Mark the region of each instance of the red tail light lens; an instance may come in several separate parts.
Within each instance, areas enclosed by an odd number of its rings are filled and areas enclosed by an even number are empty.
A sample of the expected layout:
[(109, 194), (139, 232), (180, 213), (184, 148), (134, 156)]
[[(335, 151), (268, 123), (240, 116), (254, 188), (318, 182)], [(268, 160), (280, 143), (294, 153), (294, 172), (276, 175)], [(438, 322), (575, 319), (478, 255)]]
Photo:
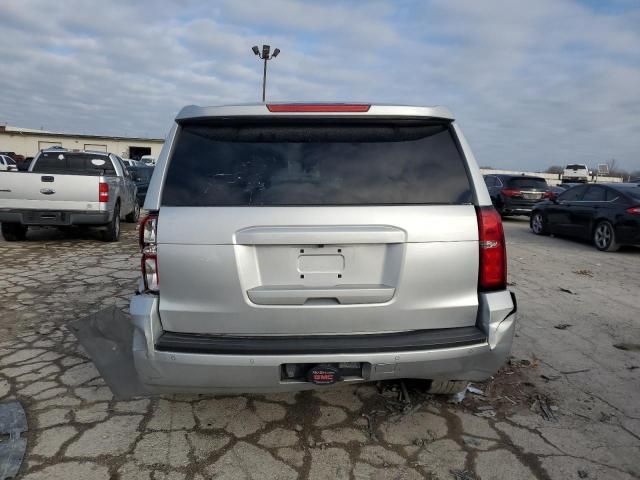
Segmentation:
[(284, 104), (280, 105), (276, 104), (267, 104), (267, 107), (270, 112), (279, 113), (284, 112), (288, 113), (295, 112), (368, 112), (371, 106), (367, 104)]
[(632, 215), (640, 215), (640, 206), (634, 206), (636, 207), (631, 207), (627, 209), (626, 208), (626, 212)]
[(157, 214), (149, 214), (140, 221), (139, 228), (139, 243), (142, 251), (141, 266), (144, 288), (146, 292), (158, 293), (159, 289), (159, 278), (157, 252)]
[(109, 187), (108, 183), (104, 182), (100, 182), (99, 185), (99, 191), (98, 195), (99, 203), (105, 203), (109, 201)]
[(479, 232), (479, 289), (483, 291), (502, 290), (506, 288), (507, 266), (506, 250), (504, 234), (501, 217), (497, 211), (492, 207), (477, 207), (477, 213)]
[(543, 193), (543, 198), (548, 199), (554, 198), (557, 195), (553, 192), (551, 191), (547, 191)]
[(522, 193), (521, 191), (517, 189), (505, 188), (506, 189), (502, 189), (501, 192), (502, 194), (509, 197), (518, 196), (522, 195)]

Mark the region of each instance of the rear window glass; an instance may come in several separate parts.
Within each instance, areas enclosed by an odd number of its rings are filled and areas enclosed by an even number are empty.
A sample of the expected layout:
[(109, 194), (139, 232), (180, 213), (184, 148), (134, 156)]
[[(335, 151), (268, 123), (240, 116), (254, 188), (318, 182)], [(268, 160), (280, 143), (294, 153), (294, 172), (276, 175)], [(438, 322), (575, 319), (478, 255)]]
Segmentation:
[(576, 170), (580, 169), (584, 169), (588, 168), (584, 165), (576, 164), (571, 164), (566, 166), (566, 169)]
[(620, 187), (620, 189), (619, 190), (636, 201), (640, 201), (640, 186), (633, 186), (631, 187)]
[[(56, 152), (43, 152), (36, 160), (32, 171), (38, 173), (54, 173), (84, 175), (115, 175), (115, 170), (112, 161), (108, 156), (82, 153), (54, 151)], [(99, 165), (102, 161), (103, 165)]]
[(366, 124), (311, 124), (300, 122), (295, 124), (218, 126), (212, 125), (184, 125), (178, 136), (169, 166), (161, 203), (168, 206), (273, 205), (367, 205), (420, 204), (462, 204), (471, 202), (471, 190), (464, 163), (449, 125), (401, 124), (378, 125)]
[(545, 179), (541, 178), (529, 177), (524, 177), (522, 178), (513, 178), (508, 181), (508, 186), (512, 188), (517, 188), (524, 189), (528, 188), (545, 189), (549, 188)]
[(142, 167), (140, 168), (130, 167), (129, 170), (131, 174), (135, 177), (137, 177), (142, 181), (148, 182), (150, 179), (153, 173), (154, 168), (148, 168)]

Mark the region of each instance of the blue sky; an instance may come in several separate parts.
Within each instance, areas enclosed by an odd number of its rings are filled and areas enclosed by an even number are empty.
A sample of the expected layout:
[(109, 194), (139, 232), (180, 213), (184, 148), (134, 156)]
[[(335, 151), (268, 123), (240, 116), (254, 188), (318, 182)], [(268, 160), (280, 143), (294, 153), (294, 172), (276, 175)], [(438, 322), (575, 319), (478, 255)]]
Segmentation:
[(92, 2), (77, 0), (3, 0), (0, 4), (1, 43), (0, 54), (0, 122), (25, 127), (84, 133), (165, 136), (177, 111), (185, 104), (209, 105), (259, 101), (262, 69), (250, 47), (267, 43), (283, 51), (269, 66), (268, 100), (364, 101), (424, 105), (444, 104), (453, 111), (481, 164), (516, 169), (542, 169), (553, 164), (584, 162), (592, 166), (615, 157), (622, 168), (640, 171), (640, 0), (547, 0), (525, 1), (473, 0), (312, 2), (284, 0), (254, 2), (233, 0), (164, 2), (148, 0)]

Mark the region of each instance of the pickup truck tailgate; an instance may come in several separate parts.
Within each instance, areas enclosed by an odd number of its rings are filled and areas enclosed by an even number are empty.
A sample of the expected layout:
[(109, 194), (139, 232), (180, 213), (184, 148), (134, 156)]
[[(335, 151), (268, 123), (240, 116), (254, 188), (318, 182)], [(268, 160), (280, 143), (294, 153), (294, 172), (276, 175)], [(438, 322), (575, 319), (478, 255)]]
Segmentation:
[(99, 211), (100, 204), (98, 200), (98, 195), (100, 176), (29, 173), (25, 172), (0, 175), (0, 209), (75, 210), (92, 210)]

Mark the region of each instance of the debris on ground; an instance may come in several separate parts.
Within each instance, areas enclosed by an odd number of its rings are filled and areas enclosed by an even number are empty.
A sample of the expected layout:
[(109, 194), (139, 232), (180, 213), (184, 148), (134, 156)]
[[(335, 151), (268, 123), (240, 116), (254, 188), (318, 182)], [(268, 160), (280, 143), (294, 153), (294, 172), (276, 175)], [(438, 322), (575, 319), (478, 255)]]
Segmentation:
[(584, 478), (588, 478), (588, 473), (584, 470), (578, 470), (577, 473), (579, 478), (584, 479)]
[(451, 469), (450, 472), (455, 480), (475, 480), (475, 478), (472, 474), (472, 473), (466, 470), (455, 470)]
[(558, 372), (565, 375), (569, 375), (573, 374), (589, 372), (592, 369), (577, 369), (579, 370), (562, 371)]
[(562, 378), (561, 375), (549, 375), (541, 374), (540, 377), (546, 381), (546, 382), (558, 380), (558, 379)]
[(462, 391), (456, 393), (449, 396), (448, 403), (461, 403), (465, 398), (467, 392), (475, 395), (484, 396), (483, 391), (469, 383)]
[(560, 330), (564, 330), (572, 326), (571, 324), (561, 323), (562, 324), (555, 325), (554, 328)]
[(478, 407), (476, 412), (473, 414), (479, 417), (490, 418), (491, 418), (496, 416), (496, 412), (493, 406), (487, 405), (483, 405), (485, 406), (480, 406)]
[(581, 275), (585, 276), (592, 277), (594, 276), (592, 271), (587, 269), (583, 269), (579, 270), (573, 271), (574, 274)]
[(543, 418), (548, 421), (554, 422), (558, 421), (553, 412), (553, 411), (558, 409), (550, 405), (548, 399), (540, 395), (536, 395), (536, 398), (534, 402), (531, 407), (531, 410), (534, 411), (538, 410)]
[(0, 403), (0, 438), (4, 438), (0, 441), (0, 480), (17, 478), (16, 477), (23, 461), (26, 450), (27, 440), (19, 435), (27, 431), (27, 422), (25, 412), (20, 402), (16, 401), (7, 402)]
[(573, 295), (577, 295), (578, 294), (574, 292), (569, 289), (563, 288), (564, 287), (559, 287), (559, 291)]

